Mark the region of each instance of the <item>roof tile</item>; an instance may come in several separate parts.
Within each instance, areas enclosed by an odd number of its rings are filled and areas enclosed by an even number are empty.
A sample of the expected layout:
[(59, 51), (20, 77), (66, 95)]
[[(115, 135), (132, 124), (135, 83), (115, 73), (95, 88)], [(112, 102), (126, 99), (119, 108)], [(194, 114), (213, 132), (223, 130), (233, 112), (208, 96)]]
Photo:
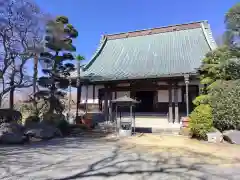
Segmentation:
[(101, 47), (94, 57), (89, 63), (84, 70), (83, 75), (93, 74), (106, 80), (119, 80), (141, 78), (153, 78), (186, 73), (196, 73), (196, 69), (200, 67), (201, 61), (207, 52), (211, 51), (213, 47), (217, 47), (211, 36), (209, 25), (205, 22), (198, 22), (153, 29), (131, 32), (109, 35), (105, 36)]

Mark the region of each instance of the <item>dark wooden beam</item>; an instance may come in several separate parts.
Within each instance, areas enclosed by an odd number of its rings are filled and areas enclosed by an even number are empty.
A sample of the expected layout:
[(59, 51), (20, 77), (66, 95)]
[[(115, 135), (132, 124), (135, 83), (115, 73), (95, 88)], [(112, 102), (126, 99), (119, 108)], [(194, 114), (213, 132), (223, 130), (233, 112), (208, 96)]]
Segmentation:
[(137, 85), (133, 82), (129, 85), (131, 86), (130, 95), (131, 98), (135, 99), (136, 95), (136, 90), (138, 89), (134, 86)]
[(183, 86), (181, 86), (181, 91), (182, 99), (182, 103), (184, 103), (185, 99), (185, 87)]
[(175, 112), (174, 117), (175, 121), (173, 122), (178, 123), (179, 123), (179, 114), (178, 99), (178, 85), (176, 82), (174, 85), (174, 114)]
[(85, 106), (85, 110), (87, 113), (88, 109), (88, 85), (86, 85), (86, 93)]
[(104, 113), (105, 121), (109, 120), (108, 119), (108, 95), (109, 87), (106, 85), (104, 85)]
[(93, 86), (93, 93), (92, 98), (93, 96), (93, 103), (95, 100), (95, 83)]
[(113, 97), (112, 96), (113, 93), (110, 91), (108, 91), (108, 96), (109, 104), (108, 113), (108, 117), (109, 119), (107, 120), (111, 121), (112, 119), (112, 105), (111, 101)]
[(149, 91), (162, 90), (166, 90), (168, 89), (168, 85), (157, 85), (149, 86), (143, 83), (141, 86), (137, 86), (133, 87), (130, 86), (126, 87), (113, 87), (110, 89), (112, 92), (119, 91), (138, 91), (136, 90), (141, 91)]
[(173, 122), (173, 114), (172, 99), (172, 83), (169, 83), (168, 90), (169, 94), (168, 92), (169, 96), (169, 111), (168, 116), (169, 122)]

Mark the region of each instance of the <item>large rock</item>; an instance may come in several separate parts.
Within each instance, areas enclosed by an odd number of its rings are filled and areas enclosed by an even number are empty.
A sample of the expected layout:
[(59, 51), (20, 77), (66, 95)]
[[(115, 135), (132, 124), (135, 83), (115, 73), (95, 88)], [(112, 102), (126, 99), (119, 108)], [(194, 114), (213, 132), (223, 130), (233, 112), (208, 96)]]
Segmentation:
[(42, 139), (51, 139), (58, 136), (62, 136), (61, 132), (55, 127), (45, 123), (41, 122), (40, 123), (32, 122), (31, 123), (29, 122), (26, 126), (25, 136), (26, 134), (29, 137), (39, 138)]
[(52, 130), (48, 130), (40, 128), (36, 129), (30, 129), (25, 132), (25, 133), (27, 136), (41, 139), (52, 139), (55, 135), (53, 131)]
[(25, 142), (27, 139), (25, 135), (24, 137), (24, 127), (16, 123), (2, 123), (0, 126), (0, 143), (7, 144), (17, 144)]
[(228, 130), (230, 131), (225, 131), (223, 132), (224, 140), (225, 140), (233, 144), (240, 144), (240, 131), (236, 130)]

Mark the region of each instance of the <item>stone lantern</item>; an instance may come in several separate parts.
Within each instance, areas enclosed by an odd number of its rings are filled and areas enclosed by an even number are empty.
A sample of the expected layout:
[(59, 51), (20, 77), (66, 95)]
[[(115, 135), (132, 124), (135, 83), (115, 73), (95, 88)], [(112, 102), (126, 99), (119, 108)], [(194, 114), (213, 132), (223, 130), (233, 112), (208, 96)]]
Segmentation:
[[(135, 134), (135, 112), (133, 107), (134, 107), (136, 103), (140, 103), (139, 102), (125, 95), (126, 96), (121, 97), (111, 101), (115, 106), (115, 120), (116, 130), (119, 136), (130, 136), (133, 134)], [(124, 109), (129, 109), (129, 115), (127, 111), (123, 112), (123, 108)]]

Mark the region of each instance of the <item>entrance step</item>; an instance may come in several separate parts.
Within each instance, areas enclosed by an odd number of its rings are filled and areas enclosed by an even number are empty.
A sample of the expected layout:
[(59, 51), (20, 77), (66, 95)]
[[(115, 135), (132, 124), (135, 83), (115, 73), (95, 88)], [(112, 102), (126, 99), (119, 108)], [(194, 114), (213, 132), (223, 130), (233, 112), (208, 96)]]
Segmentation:
[(147, 133), (162, 134), (171, 134), (178, 135), (180, 132), (180, 128), (154, 128), (148, 127), (150, 128), (142, 127), (136, 127), (136, 130), (134, 130), (138, 133)]

